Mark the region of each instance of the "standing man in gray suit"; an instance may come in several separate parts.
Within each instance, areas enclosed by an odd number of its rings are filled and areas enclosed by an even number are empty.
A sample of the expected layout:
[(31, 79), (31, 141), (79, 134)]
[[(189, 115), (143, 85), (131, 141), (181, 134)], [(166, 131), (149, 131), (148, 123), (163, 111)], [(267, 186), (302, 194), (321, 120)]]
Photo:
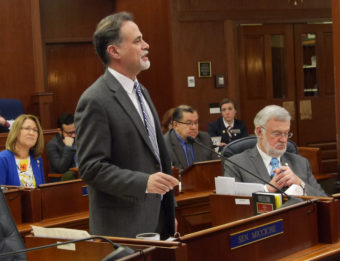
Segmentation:
[(173, 166), (179, 168), (180, 170), (185, 168), (189, 166), (194, 162), (213, 160), (218, 158), (217, 154), (201, 147), (195, 143), (193, 144), (187, 141), (187, 137), (190, 136), (200, 143), (212, 148), (213, 146), (211, 139), (208, 133), (206, 132), (199, 131), (199, 117), (197, 111), (193, 108), (187, 105), (179, 105), (174, 111), (172, 117), (172, 124), (173, 128), (168, 131), (164, 136), (165, 141), (170, 154)]
[[(229, 158), (229, 159), (261, 177), (268, 182), (280, 189), (284, 189), (294, 184), (301, 187), (306, 195), (315, 196), (328, 196), (315, 179), (311, 171), (310, 165), (307, 159), (296, 154), (286, 152), (288, 139), (293, 135), (290, 131), (290, 123), (291, 117), (288, 111), (282, 107), (275, 105), (269, 105), (258, 112), (254, 120), (255, 131), (258, 141), (255, 147), (244, 151)], [(256, 183), (262, 183), (261, 181), (228, 162), (224, 161), (224, 175), (234, 177), (236, 181)], [(268, 185), (264, 185), (264, 189), (269, 192), (276, 192), (276, 189)]]
[(123, 12), (107, 16), (99, 22), (93, 37), (94, 46), (98, 55), (107, 67), (106, 72), (82, 94), (76, 108), (75, 119), (77, 138), (77, 152), (80, 174), (83, 180), (87, 183), (90, 203), (90, 233), (102, 235), (133, 237), (140, 233), (147, 232), (159, 232), (162, 239), (172, 236), (175, 232), (174, 201), (173, 187), (177, 185), (178, 181), (170, 175), (171, 171), (171, 163), (164, 143), (156, 110), (146, 89), (138, 82), (136, 77), (141, 71), (146, 70), (151, 66), (148, 57), (149, 45), (143, 40), (142, 35), (131, 14)]

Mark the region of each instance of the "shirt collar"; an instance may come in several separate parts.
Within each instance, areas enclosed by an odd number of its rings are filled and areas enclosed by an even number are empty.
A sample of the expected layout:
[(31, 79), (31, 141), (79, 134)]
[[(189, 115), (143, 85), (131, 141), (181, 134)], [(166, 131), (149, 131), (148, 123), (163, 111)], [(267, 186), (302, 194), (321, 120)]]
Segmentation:
[(181, 145), (184, 146), (187, 142), (180, 136), (179, 135), (174, 129), (174, 131)]
[[(134, 81), (133, 81), (129, 78), (113, 69), (109, 67), (108, 66), (108, 71), (115, 77), (122, 86), (127, 93), (132, 94), (134, 90)], [(137, 78), (134, 80), (138, 82)]]
[[(258, 145), (258, 143), (256, 146), (260, 154), (261, 158), (262, 158), (264, 163), (266, 167), (269, 166), (271, 161), (272, 157), (271, 157), (260, 149)], [(280, 158), (277, 158), (279, 162), (280, 165)]]
[(231, 127), (232, 129), (234, 125), (234, 119), (231, 125), (230, 123), (230, 125), (225, 121), (223, 117), (222, 118), (223, 122), (226, 128), (228, 128), (229, 125)]

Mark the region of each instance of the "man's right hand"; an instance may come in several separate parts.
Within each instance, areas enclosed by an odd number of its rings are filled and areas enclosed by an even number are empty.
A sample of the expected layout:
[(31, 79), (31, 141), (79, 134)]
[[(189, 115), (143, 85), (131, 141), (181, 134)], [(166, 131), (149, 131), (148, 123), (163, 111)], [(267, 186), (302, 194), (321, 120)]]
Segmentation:
[(162, 173), (163, 172), (156, 172), (158, 173), (151, 174), (149, 177), (147, 185), (147, 192), (150, 193), (164, 194), (170, 191), (175, 186), (179, 184), (179, 181), (175, 178), (170, 175)]
[[(282, 175), (284, 175), (282, 171), (281, 171), (280, 168), (276, 169), (274, 171), (275, 174), (270, 182), (270, 184), (271, 184), (280, 189), (283, 189), (281, 188), (285, 187), (285, 183), (283, 182), (282, 181)], [(267, 184), (266, 187), (267, 185), (268, 192), (276, 192), (276, 189)]]
[(64, 140), (63, 141), (66, 146), (72, 147), (72, 146), (74, 142), (74, 138), (72, 137), (64, 137)]

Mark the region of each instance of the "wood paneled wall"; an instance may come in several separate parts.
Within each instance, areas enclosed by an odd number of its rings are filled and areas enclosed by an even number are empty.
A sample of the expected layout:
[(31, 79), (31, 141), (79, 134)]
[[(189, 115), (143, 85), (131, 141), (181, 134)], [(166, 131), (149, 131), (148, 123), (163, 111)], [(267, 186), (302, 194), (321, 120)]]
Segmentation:
[[(115, 11), (129, 11), (133, 13), (136, 21), (150, 46), (151, 69), (140, 74), (139, 79), (149, 90), (160, 116), (169, 108), (183, 103), (191, 105), (200, 112), (201, 129), (206, 130), (209, 122), (217, 118), (218, 115), (209, 115), (209, 104), (219, 101), (228, 95), (239, 101), (238, 93), (237, 24), (247, 22), (287, 22), (325, 20), (331, 18), (331, 0), (319, 0), (299, 1), (295, 7), (293, 1), (251, 0), (244, 1), (224, 0), (161, 0), (96, 0), (0, 0), (0, 29), (3, 39), (0, 51), (0, 85), (2, 97), (15, 97), (22, 100), (26, 111), (30, 108), (30, 97), (37, 92), (54, 92), (54, 122), (61, 112), (74, 110), (80, 95), (103, 71), (103, 67), (92, 49), (91, 38), (96, 25), (101, 18)], [(211, 61), (213, 74), (224, 74), (226, 81), (226, 87), (218, 90), (214, 86), (214, 78), (198, 78), (197, 61)], [(187, 76), (195, 76), (196, 88), (187, 88)], [(36, 41), (40, 36), (39, 19), (41, 27), (42, 46), (40, 51)], [(43, 89), (39, 76), (44, 72)], [(36, 56), (41, 55), (43, 60)], [(38, 18), (37, 9), (40, 14)]]
[(10, 1), (4, 0), (0, 0), (0, 33), (1, 37), (0, 60), (0, 96), (3, 98), (19, 98), (23, 103), (25, 112), (30, 112), (30, 95), (35, 92), (34, 64), (33, 49), (32, 32), (31, 1), (25, 0), (16, 0)]
[(131, 12), (134, 16), (136, 24), (137, 23), (145, 41), (150, 45), (150, 49), (149, 58), (151, 62), (151, 66), (149, 70), (142, 72), (138, 76), (138, 78), (147, 88), (157, 109), (160, 119), (165, 111), (174, 106), (174, 96), (176, 96), (173, 92), (174, 81), (172, 71), (176, 64), (173, 64), (172, 57), (172, 44), (170, 30), (171, 32), (169, 10), (171, 8), (168, 0), (157, 1), (143, 0), (116, 0), (116, 12), (125, 11)]
[(333, 31), (333, 46), (334, 68), (335, 89), (336, 93), (336, 100), (335, 105), (336, 103), (337, 135), (338, 158), (338, 162), (340, 159), (340, 105), (340, 0), (332, 0), (332, 9)]
[(54, 127), (56, 127), (56, 120), (59, 115), (65, 112), (74, 112), (79, 98), (83, 91), (93, 83), (104, 71), (104, 67), (95, 53), (92, 43), (92, 35), (98, 22), (105, 16), (114, 12), (114, 3), (110, 0), (102, 0), (98, 2), (90, 0), (60, 0), (56, 1), (52, 0), (40, 0), (41, 23), (43, 47), (45, 55), (46, 75), (46, 90), (50, 92), (54, 93), (54, 109), (53, 113), (54, 123)]

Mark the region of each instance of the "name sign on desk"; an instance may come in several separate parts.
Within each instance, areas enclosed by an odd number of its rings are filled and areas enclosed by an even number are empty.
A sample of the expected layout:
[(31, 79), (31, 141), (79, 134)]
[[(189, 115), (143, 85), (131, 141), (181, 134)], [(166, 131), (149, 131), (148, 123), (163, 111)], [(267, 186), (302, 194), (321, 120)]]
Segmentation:
[(283, 220), (281, 219), (276, 221), (275, 221), (259, 226), (252, 228), (239, 232), (231, 234), (230, 235), (230, 247), (231, 249), (235, 249), (252, 243), (272, 237), (283, 233)]
[(88, 193), (87, 186), (82, 186), (82, 196), (88, 196)]

